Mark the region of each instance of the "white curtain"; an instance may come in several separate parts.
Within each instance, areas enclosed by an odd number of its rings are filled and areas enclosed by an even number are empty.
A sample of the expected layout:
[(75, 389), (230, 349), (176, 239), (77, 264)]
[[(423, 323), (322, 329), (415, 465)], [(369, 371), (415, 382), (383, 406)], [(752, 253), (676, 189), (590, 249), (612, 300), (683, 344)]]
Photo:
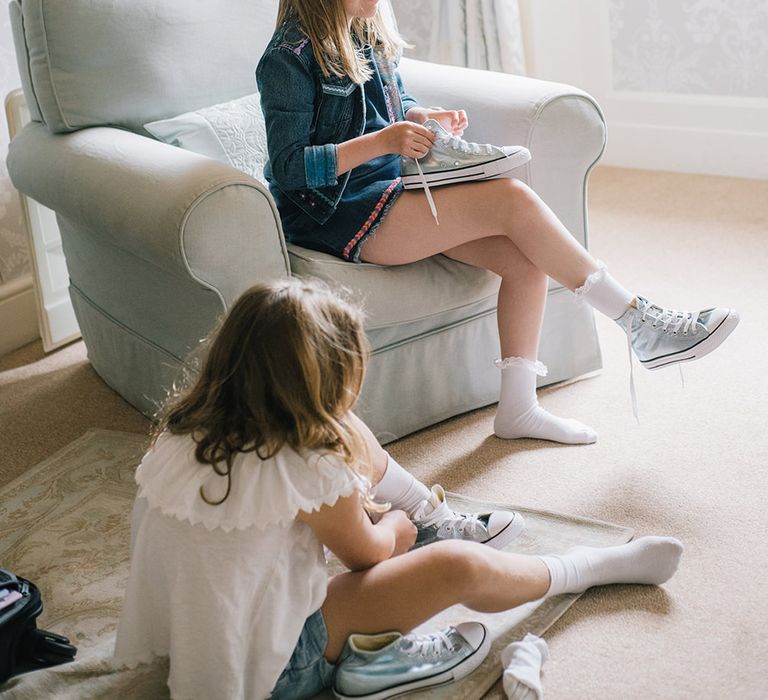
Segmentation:
[(521, 74), (525, 73), (524, 54), (518, 0), (391, 0), (400, 31), (404, 38), (415, 46), (407, 55), (435, 62)]

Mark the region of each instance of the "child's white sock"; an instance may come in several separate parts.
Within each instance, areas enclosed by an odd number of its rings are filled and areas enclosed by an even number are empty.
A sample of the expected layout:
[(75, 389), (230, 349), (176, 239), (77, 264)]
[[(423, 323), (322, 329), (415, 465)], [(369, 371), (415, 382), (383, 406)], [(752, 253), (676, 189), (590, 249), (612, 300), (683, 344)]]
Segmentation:
[(543, 693), (541, 678), (542, 665), (549, 657), (548, 645), (544, 639), (528, 632), (522, 640), (511, 643), (502, 650), (500, 657), (504, 668), (503, 677), (503, 688), (509, 700), (541, 700)]
[(588, 276), (583, 285), (574, 291), (575, 295), (588, 303), (597, 310), (614, 320), (623, 315), (627, 308), (632, 303), (636, 296), (628, 291), (611, 276), (603, 264), (599, 262), (600, 268)]
[(422, 502), (429, 499), (431, 494), (430, 490), (396, 462), (389, 454), (387, 467), (381, 480), (371, 489), (371, 496), (377, 501), (391, 504), (393, 509), (404, 510), (410, 517)]
[(504, 439), (527, 438), (545, 439), (568, 444), (584, 444), (596, 442), (597, 437), (595, 431), (578, 421), (554, 416), (538, 405), (536, 393), (536, 379), (538, 375), (546, 376), (546, 368), (542, 363), (518, 357), (512, 357), (495, 362), (502, 372), (501, 392), (494, 424), (494, 431), (497, 436)]
[(677, 570), (683, 549), (682, 543), (675, 538), (667, 537), (647, 536), (622, 545), (609, 547), (595, 547), (577, 546), (562, 555), (549, 555), (540, 557), (549, 569), (551, 581), (547, 596), (584, 591), (593, 586), (624, 583), (647, 584), (660, 584), (670, 579)]

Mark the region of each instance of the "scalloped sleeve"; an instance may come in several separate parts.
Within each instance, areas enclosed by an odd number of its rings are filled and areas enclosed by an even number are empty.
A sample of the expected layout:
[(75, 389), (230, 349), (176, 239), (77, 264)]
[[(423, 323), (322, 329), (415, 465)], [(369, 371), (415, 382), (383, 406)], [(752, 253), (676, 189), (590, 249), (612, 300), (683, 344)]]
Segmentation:
[(253, 452), (239, 454), (233, 462), (230, 494), (220, 505), (211, 505), (202, 498), (201, 491), (209, 501), (219, 501), (226, 492), (227, 478), (216, 473), (211, 465), (198, 463), (194, 456), (194, 444), (190, 437), (163, 435), (145, 456), (135, 475), (140, 497), (146, 498), (149, 507), (158, 508), (165, 514), (193, 524), (200, 524), (210, 530), (219, 528), (226, 531), (254, 527), (261, 529), (271, 526), (290, 526), (300, 511), (312, 512), (327, 504), (332, 506), (338, 499), (366, 489), (369, 482), (346, 465), (340, 457), (315, 451), (296, 451), (286, 446), (272, 458), (262, 460)]

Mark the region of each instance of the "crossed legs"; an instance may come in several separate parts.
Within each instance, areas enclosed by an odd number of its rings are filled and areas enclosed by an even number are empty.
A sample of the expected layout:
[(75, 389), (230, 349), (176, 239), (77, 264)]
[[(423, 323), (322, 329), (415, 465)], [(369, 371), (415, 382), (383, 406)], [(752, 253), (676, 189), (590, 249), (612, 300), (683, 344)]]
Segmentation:
[(536, 399), (536, 377), (545, 370), (536, 361), (547, 290), (547, 277), (550, 276), (573, 291), (598, 269), (598, 264), (570, 234), (545, 203), (526, 185), (518, 180), (498, 179), (435, 188), (433, 193), (442, 223), (438, 226), (432, 217), (421, 192), (407, 191), (402, 193), (380, 225), (376, 234), (366, 241), (361, 252), (363, 261), (391, 265), (408, 263), (440, 253), (457, 260), (493, 271), (501, 277), (497, 312), (501, 357), (516, 359), (502, 368), (502, 388), (494, 429), (497, 436), (504, 438), (532, 437), (567, 443), (588, 443), (597, 440), (594, 431), (578, 421), (553, 416), (540, 407)]

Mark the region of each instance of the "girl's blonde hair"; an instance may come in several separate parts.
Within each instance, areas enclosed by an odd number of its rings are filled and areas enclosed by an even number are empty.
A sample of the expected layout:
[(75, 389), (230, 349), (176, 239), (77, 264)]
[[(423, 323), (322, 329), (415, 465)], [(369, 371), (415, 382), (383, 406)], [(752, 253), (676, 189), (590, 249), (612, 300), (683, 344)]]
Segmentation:
[[(296, 450), (318, 450), (336, 454), (358, 474), (370, 479), (371, 460), (365, 440), (356, 429), (350, 413), (362, 388), (369, 351), (361, 310), (340, 298), (321, 282), (292, 278), (252, 287), (239, 298), (207, 343), (207, 351), (196, 379), (186, 390), (181, 390), (167, 402), (155, 433), (189, 434), (196, 443), (195, 456), (199, 462), (211, 465), (217, 474), (227, 477), (227, 491), (220, 501), (210, 502), (201, 488), (201, 497), (212, 506), (220, 504), (230, 495), (232, 462), (239, 453), (254, 452), (263, 460), (275, 455), (285, 444)], [(381, 510), (365, 494), (365, 506), (372, 510)]]
[(404, 47), (410, 47), (382, 15), (380, 6), (372, 19), (354, 17), (349, 27), (342, 0), (280, 0), (276, 24), (279, 28), (286, 20), (297, 19), (309, 39), (315, 57), (324, 75), (348, 76), (356, 83), (363, 84), (373, 75), (363, 51), (352, 41), (354, 36), (363, 44), (367, 43), (382, 52), (386, 58), (394, 60)]

